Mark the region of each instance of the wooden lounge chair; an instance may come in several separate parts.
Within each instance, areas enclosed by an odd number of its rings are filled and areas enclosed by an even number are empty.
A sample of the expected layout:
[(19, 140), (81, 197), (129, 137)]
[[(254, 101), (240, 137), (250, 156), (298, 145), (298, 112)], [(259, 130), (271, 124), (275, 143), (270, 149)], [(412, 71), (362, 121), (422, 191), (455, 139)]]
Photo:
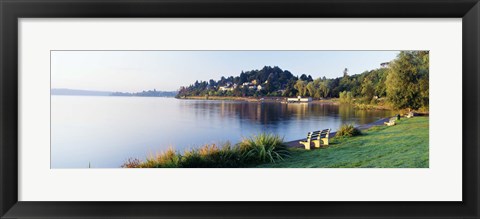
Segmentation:
[(388, 126), (392, 126), (396, 124), (395, 121), (397, 119), (394, 118), (392, 118), (388, 121), (390, 122), (384, 122), (384, 124)]
[(324, 146), (328, 146), (329, 144), (329, 136), (331, 129), (325, 129), (321, 131), (318, 137), (312, 140), (314, 144), (315, 148), (319, 148), (323, 145)]

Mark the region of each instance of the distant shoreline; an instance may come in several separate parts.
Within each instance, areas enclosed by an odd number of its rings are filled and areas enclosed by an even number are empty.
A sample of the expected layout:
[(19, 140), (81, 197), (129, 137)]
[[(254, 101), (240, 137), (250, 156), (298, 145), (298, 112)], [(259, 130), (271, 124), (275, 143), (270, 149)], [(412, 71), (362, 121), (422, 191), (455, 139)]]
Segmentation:
[[(187, 96), (185, 97), (175, 97), (176, 99), (185, 100), (215, 100), (234, 101), (257, 102), (279, 102), (277, 103), (285, 102), (287, 97), (242, 97), (220, 96)], [(363, 110), (394, 110), (387, 106), (381, 105), (365, 104), (353, 103), (349, 103), (356, 108)], [(317, 103), (333, 104), (337, 105), (341, 104), (338, 98), (329, 98), (327, 99), (313, 100), (310, 102), (308, 104), (319, 104)], [(291, 104), (307, 104), (307, 103), (288, 103)]]
[(51, 96), (76, 96), (93, 97), (134, 97), (157, 98), (176, 98), (173, 96), (141, 96), (129, 95), (131, 96), (123, 95), (125, 96), (119, 95), (97, 95), (79, 94), (51, 94)]
[(239, 97), (221, 96), (188, 96), (186, 97), (175, 97), (176, 99), (185, 100), (223, 100), (236, 101), (240, 101), (255, 102), (260, 101), (260, 98), (248, 97)]
[[(177, 99), (190, 100), (221, 100), (236, 101), (257, 102), (281, 102), (285, 101), (286, 97), (242, 97), (222, 96), (189, 96), (185, 97), (176, 97)], [(339, 104), (338, 99), (339, 98), (332, 98), (330, 99), (312, 100), (312, 101), (308, 103), (326, 103)]]
[(139, 92), (117, 92), (107, 91), (85, 90), (78, 89), (58, 88), (53, 88), (49, 91), (51, 95), (76, 96), (130, 96), (153, 97), (176, 97), (174, 96), (178, 94), (177, 93), (176, 91), (163, 91), (151, 90)]

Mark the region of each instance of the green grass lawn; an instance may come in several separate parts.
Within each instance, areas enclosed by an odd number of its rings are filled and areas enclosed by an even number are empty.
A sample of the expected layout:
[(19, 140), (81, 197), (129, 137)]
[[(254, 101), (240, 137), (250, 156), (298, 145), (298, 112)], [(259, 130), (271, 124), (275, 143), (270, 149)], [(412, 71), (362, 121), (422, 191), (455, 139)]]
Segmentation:
[(366, 131), (363, 131), (363, 135), (354, 137), (338, 138), (331, 139), (329, 147), (324, 149), (314, 149), (309, 151), (302, 149), (291, 149), (292, 153), (290, 157), (275, 163), (260, 165), (257, 167), (272, 168), (303, 168), (312, 167), (335, 168), (354, 168), (358, 167), (369, 168), (429, 168), (429, 117), (415, 117), (408, 119), (404, 118), (395, 125), (390, 127), (382, 126), (374, 127)]

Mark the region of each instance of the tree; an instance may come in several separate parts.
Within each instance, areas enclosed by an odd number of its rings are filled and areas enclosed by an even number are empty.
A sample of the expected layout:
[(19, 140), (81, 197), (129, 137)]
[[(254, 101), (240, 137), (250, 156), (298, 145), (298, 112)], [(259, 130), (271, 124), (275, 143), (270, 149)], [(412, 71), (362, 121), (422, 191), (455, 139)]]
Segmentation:
[(298, 94), (298, 90), (296, 90), (295, 86), (297, 79), (298, 78), (293, 78), (289, 80), (285, 87), (285, 92), (284, 90), (283, 96), (290, 97), (294, 96), (297, 92)]
[(388, 74), (388, 69), (386, 68), (382, 68), (372, 71), (376, 74), (376, 78), (377, 80), (374, 84), (375, 88), (375, 94), (380, 97), (382, 97), (386, 96), (386, 83), (385, 85), (386, 78)]
[(297, 80), (297, 82), (296, 82), (294, 87), (297, 91), (298, 89), (298, 95), (301, 96), (306, 96), (307, 90), (306, 85), (307, 87), (307, 82), (303, 80), (299, 79), (301, 80)]
[(390, 101), (395, 108), (419, 109), (421, 107), (428, 107), (428, 51), (401, 51), (395, 60), (391, 62), (386, 82), (386, 88), (388, 100)]
[(421, 63), (419, 69), (420, 78), (419, 81), (419, 88), (421, 103), (422, 107), (428, 110), (429, 106), (429, 51), (418, 51), (419, 58)]
[(321, 97), (325, 98), (329, 96), (330, 90), (330, 80), (326, 79), (325, 80), (325, 76), (324, 79), (320, 82), (319, 91)]
[(308, 76), (304, 74), (302, 74), (299, 79), (303, 81), (308, 81)]
[(350, 87), (351, 82), (350, 78), (347, 74), (347, 76), (345, 76), (341, 78), (339, 78), (339, 84), (338, 86), (340, 91), (350, 91), (351, 89), (351, 85)]
[(312, 97), (317, 98), (327, 97), (329, 93), (330, 90), (329, 85), (329, 80), (326, 79), (324, 80), (320, 78), (318, 78), (313, 81), (308, 83), (306, 87), (307, 91), (308, 91), (308, 95)]
[(211, 79), (209, 80), (209, 84), (211, 87), (216, 86), (217, 86), (217, 82), (216, 84), (215, 80)]
[(365, 98), (363, 99), (370, 101), (373, 97), (375, 93), (374, 86), (372, 80), (367, 77), (365, 77), (361, 86), (362, 87), (361, 91), (361, 95)]
[(317, 90), (317, 88), (315, 86), (314, 82), (308, 82), (308, 83), (306, 87), (306, 88), (308, 92), (309, 96), (314, 97)]

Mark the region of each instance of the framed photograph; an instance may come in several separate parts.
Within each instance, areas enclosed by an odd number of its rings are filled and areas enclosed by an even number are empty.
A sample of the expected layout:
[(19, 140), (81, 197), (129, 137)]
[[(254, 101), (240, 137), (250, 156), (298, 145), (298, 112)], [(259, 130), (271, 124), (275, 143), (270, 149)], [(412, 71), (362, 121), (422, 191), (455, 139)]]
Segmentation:
[(259, 1), (169, 1), (165, 0), (131, 1), (50, 0), (14, 1), (5, 0), (1, 3), (0, 148), (0, 217), (5, 218), (84, 218), (170, 218), (174, 217), (271, 218), (479, 218), (479, 144), (478, 138), (479, 32), (480, 6), (477, 0), (356, 1), (330, 0), (295, 1), (287, 0)]

